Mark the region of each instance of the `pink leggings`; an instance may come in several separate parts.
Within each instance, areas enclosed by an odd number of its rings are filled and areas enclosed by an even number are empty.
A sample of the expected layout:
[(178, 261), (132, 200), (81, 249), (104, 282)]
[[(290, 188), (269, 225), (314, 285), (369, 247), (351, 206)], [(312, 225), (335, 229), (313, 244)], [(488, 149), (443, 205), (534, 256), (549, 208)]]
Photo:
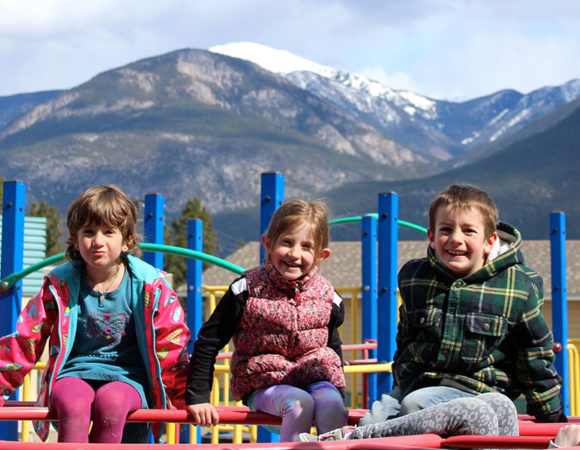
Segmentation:
[(348, 414), (341, 395), (337, 388), (329, 382), (321, 381), (312, 384), (303, 389), (285, 384), (271, 386), (254, 391), (251, 395), (248, 402), (252, 409), (282, 417), (282, 423), (279, 431), (281, 442), (297, 441), (300, 433), (309, 432), (314, 421), (319, 434), (347, 425)]
[[(111, 382), (87, 381), (73, 377), (65, 377), (56, 381), (51, 394), (51, 403), (58, 415), (58, 442), (92, 443), (120, 443), (123, 435), (123, 430), (128, 413), (140, 408), (142, 404), (139, 393), (129, 384), (118, 381)], [(89, 437), (89, 429), (92, 418), (93, 424)]]

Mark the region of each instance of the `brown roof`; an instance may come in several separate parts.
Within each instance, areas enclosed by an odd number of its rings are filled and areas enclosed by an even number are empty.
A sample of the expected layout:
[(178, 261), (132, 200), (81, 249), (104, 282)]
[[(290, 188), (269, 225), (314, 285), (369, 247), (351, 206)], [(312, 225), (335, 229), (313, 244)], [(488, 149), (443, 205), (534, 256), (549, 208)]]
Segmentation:
[[(332, 256), (322, 264), (321, 271), (335, 287), (361, 286), (361, 242), (343, 242), (337, 241), (330, 244)], [(545, 297), (551, 298), (550, 242), (545, 240), (524, 241), (522, 248), (525, 258), (526, 265), (537, 271), (544, 279)], [(566, 244), (567, 282), (567, 293), (569, 299), (580, 299), (580, 241), (568, 240)], [(255, 267), (259, 261), (259, 242), (250, 242), (225, 259), (245, 268)], [(426, 253), (427, 240), (423, 241), (399, 241), (398, 252), (398, 267), (410, 259), (424, 257)], [(231, 272), (221, 268), (214, 266), (203, 272), (203, 283), (207, 285), (229, 285), (236, 275)]]

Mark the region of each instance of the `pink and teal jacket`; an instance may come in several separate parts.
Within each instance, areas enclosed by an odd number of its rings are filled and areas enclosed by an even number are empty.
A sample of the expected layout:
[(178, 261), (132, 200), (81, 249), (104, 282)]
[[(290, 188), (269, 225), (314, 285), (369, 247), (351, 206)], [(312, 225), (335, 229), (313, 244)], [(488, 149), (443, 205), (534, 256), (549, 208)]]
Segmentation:
[[(79, 306), (80, 269), (70, 262), (53, 269), (46, 277), (39, 293), (31, 299), (19, 316), (15, 332), (0, 339), (0, 407), (4, 402), (2, 396), (9, 395), (22, 384), (24, 377), (39, 360), (48, 341), (48, 361), (42, 377), (42, 382), (37, 402), (37, 406), (50, 406), (50, 393), (60, 369), (70, 353), (75, 336)], [(128, 255), (128, 266), (131, 273), (134, 304), (132, 306), (140, 354), (149, 377), (151, 408), (185, 407), (185, 390), (189, 359), (186, 345), (190, 339), (190, 332), (184, 321), (184, 313), (176, 294), (165, 281), (163, 273), (138, 258)], [(41, 439), (45, 440), (48, 436), (48, 421), (35, 422), (35, 430)]]

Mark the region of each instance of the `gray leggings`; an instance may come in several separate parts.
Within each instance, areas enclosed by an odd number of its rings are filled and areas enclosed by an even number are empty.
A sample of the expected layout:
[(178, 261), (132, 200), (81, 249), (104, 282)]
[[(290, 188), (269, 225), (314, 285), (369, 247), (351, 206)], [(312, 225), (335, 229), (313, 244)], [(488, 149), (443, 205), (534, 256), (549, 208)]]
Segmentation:
[(347, 439), (359, 439), (432, 433), (445, 437), (453, 435), (500, 435), (515, 436), (519, 435), (517, 412), (514, 403), (507, 397), (498, 393), (485, 393), (473, 397), (456, 399), (420, 410), (416, 412), (382, 422), (358, 427)]

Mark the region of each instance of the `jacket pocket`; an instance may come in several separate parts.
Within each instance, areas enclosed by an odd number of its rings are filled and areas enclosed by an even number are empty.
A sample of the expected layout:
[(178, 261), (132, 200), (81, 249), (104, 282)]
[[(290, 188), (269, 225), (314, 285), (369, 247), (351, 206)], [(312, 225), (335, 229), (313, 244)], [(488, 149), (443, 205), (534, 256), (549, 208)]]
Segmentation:
[(400, 359), (404, 361), (412, 360), (416, 361), (429, 361), (437, 352), (440, 344), (441, 334), (442, 311), (440, 309), (431, 308), (427, 309), (417, 309), (408, 313), (408, 320), (410, 329), (406, 330), (407, 338), (405, 342), (401, 342), (402, 347), (397, 349), (401, 351)]
[(461, 353), (463, 360), (471, 364), (478, 364), (488, 359), (493, 352), (499, 347), (507, 333), (508, 322), (505, 316), (476, 313), (470, 313), (466, 315), (465, 324), (465, 333)]

